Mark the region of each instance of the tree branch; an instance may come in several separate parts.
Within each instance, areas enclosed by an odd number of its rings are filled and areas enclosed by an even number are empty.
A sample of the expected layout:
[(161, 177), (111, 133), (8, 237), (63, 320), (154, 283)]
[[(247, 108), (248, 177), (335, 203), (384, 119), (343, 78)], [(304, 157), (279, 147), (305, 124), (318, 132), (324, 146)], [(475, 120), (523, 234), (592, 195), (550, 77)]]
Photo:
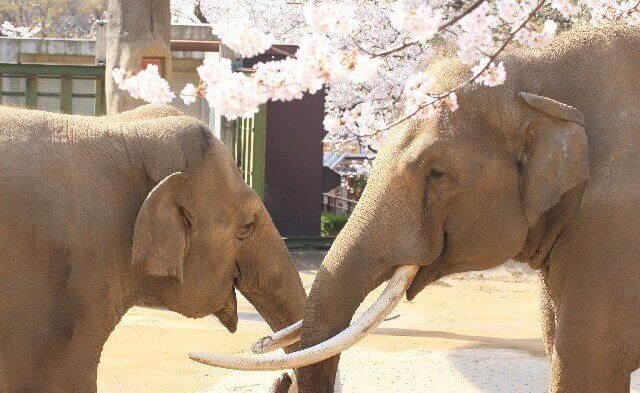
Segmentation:
[(375, 130), (373, 133), (362, 135), (356, 135), (352, 138), (342, 141), (342, 143), (347, 143), (366, 138), (374, 137), (381, 133), (399, 125), (410, 119), (422, 110), (435, 103), (449, 97), (452, 94), (473, 83), (486, 71), (495, 60), (505, 49), (519, 31), (523, 29), (527, 24), (535, 15), (546, 2), (548, 0), (542, 0), (521, 24), (506, 37), (502, 44), (489, 59), (489, 60), (483, 68), (471, 78), (460, 84), (454, 88), (444, 93), (438, 94), (430, 95), (434, 100), (426, 104), (420, 106), (414, 111), (389, 125), (384, 128)]

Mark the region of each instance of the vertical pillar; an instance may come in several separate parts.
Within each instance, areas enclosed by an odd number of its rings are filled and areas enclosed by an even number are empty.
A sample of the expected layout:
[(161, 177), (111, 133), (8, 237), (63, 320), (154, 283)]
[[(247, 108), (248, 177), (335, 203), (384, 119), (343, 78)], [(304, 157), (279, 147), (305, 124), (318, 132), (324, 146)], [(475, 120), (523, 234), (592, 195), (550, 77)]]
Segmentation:
[(132, 99), (127, 92), (119, 90), (113, 81), (112, 74), (112, 68), (122, 68), (129, 72), (136, 73), (140, 70), (143, 58), (158, 60), (161, 64), (160, 71), (165, 79), (170, 81), (171, 73), (171, 54), (170, 49), (171, 29), (170, 0), (109, 0), (106, 53), (106, 68), (105, 83), (107, 114), (113, 114), (132, 109), (143, 104), (143, 101)]
[(107, 20), (98, 20), (94, 23), (95, 39), (96, 37), (95, 46), (95, 65), (101, 65), (106, 64), (106, 56), (107, 34)]
[(72, 114), (72, 93), (73, 81), (71, 76), (66, 76), (62, 76), (61, 80), (61, 84), (60, 111), (66, 114)]
[(106, 114), (105, 90), (105, 78), (96, 78), (96, 88), (94, 110), (95, 116), (102, 116)]
[(34, 75), (28, 75), (25, 79), (26, 86), (25, 97), (25, 106), (30, 109), (37, 109), (37, 104), (38, 98), (37, 94), (38, 90), (37, 83), (37, 77)]

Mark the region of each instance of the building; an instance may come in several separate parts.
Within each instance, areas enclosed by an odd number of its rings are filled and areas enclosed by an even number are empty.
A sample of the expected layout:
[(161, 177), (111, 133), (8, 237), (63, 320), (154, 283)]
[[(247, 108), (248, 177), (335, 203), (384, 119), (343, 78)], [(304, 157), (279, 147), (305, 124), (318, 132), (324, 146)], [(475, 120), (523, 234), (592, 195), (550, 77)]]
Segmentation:
[[(320, 235), (320, 218), (322, 206), (322, 193), (339, 185), (339, 175), (323, 166), (322, 140), (325, 134), (322, 123), (324, 112), (324, 95), (320, 92), (291, 103), (269, 102), (254, 118), (237, 121), (230, 148), (246, 181), (260, 194), (281, 235), (288, 237), (316, 237)], [(104, 115), (104, 63), (106, 48), (106, 23), (97, 22), (95, 39), (15, 38), (0, 37), (0, 104), (24, 106), (50, 111), (86, 115)], [(198, 84), (199, 80), (196, 70), (206, 56), (219, 56), (219, 43), (208, 25), (172, 25), (172, 90), (179, 92), (186, 83)], [(186, 113), (209, 123), (215, 131), (220, 132), (220, 118), (203, 100), (187, 107), (177, 98), (172, 104)], [(258, 61), (277, 59), (276, 55), (270, 53), (246, 61), (238, 67), (250, 67)]]
[[(0, 64), (4, 64), (2, 71), (6, 73), (10, 64), (33, 65), (46, 65), (51, 74), (47, 76), (38, 74), (37, 86), (28, 86), (28, 78), (5, 76), (1, 78), (0, 103), (6, 105), (15, 105), (24, 106), (28, 104), (27, 99), (31, 98), (37, 108), (43, 110), (88, 115), (97, 115), (95, 101), (96, 92), (100, 95), (101, 86), (96, 86), (93, 80), (95, 75), (100, 73), (100, 65), (104, 65), (106, 54), (106, 22), (100, 21), (95, 24), (96, 39), (28, 38), (16, 38), (0, 37)], [(186, 83), (197, 83), (199, 79), (195, 69), (202, 61), (208, 52), (184, 50), (193, 41), (214, 41), (210, 27), (203, 25), (172, 25), (172, 32), (172, 55), (172, 77), (171, 86), (174, 91), (180, 91)], [(210, 108), (203, 102), (188, 106), (184, 105), (180, 100), (174, 100), (173, 105), (190, 115), (208, 121)], [(71, 84), (72, 102), (69, 108), (62, 108), (63, 82), (59, 71), (65, 69), (70, 72), (73, 80)], [(82, 72), (90, 73), (91, 78), (82, 78)], [(30, 93), (36, 93), (35, 98), (29, 97)], [(96, 66), (96, 69), (83, 68)], [(56, 70), (54, 66), (63, 66)], [(31, 67), (39, 72), (37, 67)], [(75, 70), (72, 66), (79, 66)], [(35, 90), (31, 92), (28, 87)]]

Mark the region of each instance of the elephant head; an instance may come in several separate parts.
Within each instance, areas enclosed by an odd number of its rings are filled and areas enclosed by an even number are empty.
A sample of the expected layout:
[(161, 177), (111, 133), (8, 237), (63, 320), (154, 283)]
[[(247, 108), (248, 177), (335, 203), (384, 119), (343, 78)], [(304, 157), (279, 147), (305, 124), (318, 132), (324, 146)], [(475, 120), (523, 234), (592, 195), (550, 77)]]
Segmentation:
[[(523, 91), (512, 81), (501, 88), (469, 86), (459, 93), (460, 109), (454, 112), (444, 108), (430, 119), (409, 124), (405, 129), (393, 131), (391, 139), (379, 154), (363, 197), (327, 256), (311, 290), (305, 312), (300, 348), (308, 347), (329, 339), (347, 327), (356, 309), (368, 293), (385, 280), (401, 265), (419, 265), (420, 269), (407, 292), (408, 300), (413, 299), (426, 285), (452, 273), (489, 269), (519, 255), (532, 263), (547, 257), (539, 252), (529, 252), (532, 237), (539, 237), (551, 220), (560, 220), (563, 213), (553, 209), (565, 198), (567, 204), (573, 203), (577, 187), (588, 178), (587, 138), (582, 114), (576, 109), (552, 99)], [(338, 358), (299, 369), (300, 390), (306, 392), (332, 392)]]
[(172, 128), (187, 127), (186, 136), (177, 135), (186, 158), (174, 159), (168, 154), (147, 154), (152, 158), (146, 158), (150, 178), (161, 178), (147, 195), (138, 212), (133, 235), (132, 264), (141, 299), (147, 302), (161, 305), (189, 317), (202, 317), (213, 313), (230, 332), (235, 332), (238, 320), (235, 289), (239, 290), (255, 307), (273, 329), (279, 329), (300, 319), (306, 297), (301, 281), (284, 243), (259, 197), (242, 179), (231, 155), (203, 124), (184, 117), (177, 117), (167, 120)]
[[(270, 359), (269, 365), (304, 366), (298, 369), (299, 389), (303, 392), (332, 392), (339, 356), (311, 365), (326, 356), (317, 355), (323, 351), (330, 356), (340, 353), (346, 342), (354, 342), (350, 334), (361, 335), (370, 330), (371, 318), (346, 330), (357, 308), (369, 292), (393, 275), (401, 294), (408, 285), (407, 298), (412, 299), (429, 283), (452, 273), (488, 269), (515, 257), (533, 264), (546, 258), (549, 228), (561, 229), (568, 212), (578, 204), (583, 182), (589, 177), (587, 139), (583, 117), (577, 109), (536, 93), (536, 85), (524, 85), (515, 73), (503, 86), (491, 88), (471, 84), (458, 90), (459, 109), (453, 112), (444, 106), (428, 119), (414, 121), (390, 132), (389, 139), (378, 154), (368, 183), (360, 201), (327, 255), (313, 285), (305, 307), (300, 347), (307, 350)], [(451, 61), (443, 61), (433, 67), (443, 92), (458, 86), (468, 77), (468, 69)], [(418, 272), (411, 283), (412, 274), (406, 274), (405, 280), (396, 280), (401, 265), (413, 265)], [(254, 370), (265, 366), (256, 359)]]

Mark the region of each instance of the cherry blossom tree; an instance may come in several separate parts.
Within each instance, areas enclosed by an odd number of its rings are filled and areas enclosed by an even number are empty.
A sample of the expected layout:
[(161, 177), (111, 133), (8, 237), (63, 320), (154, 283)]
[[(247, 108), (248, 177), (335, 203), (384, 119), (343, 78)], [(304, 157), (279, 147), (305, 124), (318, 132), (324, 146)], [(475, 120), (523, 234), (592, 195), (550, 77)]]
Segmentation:
[(21, 0), (17, 1), (3, 0), (0, 3), (0, 35), (13, 38), (48, 37), (75, 38), (90, 38), (93, 34), (93, 23), (102, 17), (107, 5), (107, 0)]
[[(179, 95), (187, 104), (202, 98), (228, 118), (247, 117), (257, 112), (259, 105), (268, 101), (290, 101), (323, 89), (327, 91), (325, 127), (329, 133), (325, 142), (335, 148), (366, 147), (374, 152), (387, 130), (411, 118), (426, 119), (444, 105), (454, 112), (458, 108), (455, 92), (474, 82), (490, 87), (502, 84), (509, 71), (502, 62), (497, 62), (498, 55), (510, 45), (540, 47), (550, 41), (560, 29), (583, 24), (599, 25), (613, 21), (640, 26), (640, 0), (402, 0), (398, 1), (350, 0), (293, 1), (289, 0), (199, 0), (200, 13), (213, 25), (214, 32), (223, 43), (244, 57), (252, 57), (265, 52), (276, 42), (297, 44), (298, 50), (282, 60), (256, 64), (252, 73), (235, 72), (229, 60), (206, 60), (197, 70), (201, 80), (199, 85), (187, 85)], [(448, 91), (437, 91), (435, 77), (424, 71), (439, 44), (452, 43), (455, 55), (472, 70), (467, 80)], [(153, 70), (142, 71), (143, 75), (128, 76), (125, 70), (114, 70), (122, 88), (149, 102), (168, 102), (174, 96)]]
[(30, 38), (34, 36), (41, 31), (41, 25), (37, 25), (33, 28), (25, 26), (14, 26), (10, 21), (4, 21), (0, 27), (0, 34), (12, 38)]

